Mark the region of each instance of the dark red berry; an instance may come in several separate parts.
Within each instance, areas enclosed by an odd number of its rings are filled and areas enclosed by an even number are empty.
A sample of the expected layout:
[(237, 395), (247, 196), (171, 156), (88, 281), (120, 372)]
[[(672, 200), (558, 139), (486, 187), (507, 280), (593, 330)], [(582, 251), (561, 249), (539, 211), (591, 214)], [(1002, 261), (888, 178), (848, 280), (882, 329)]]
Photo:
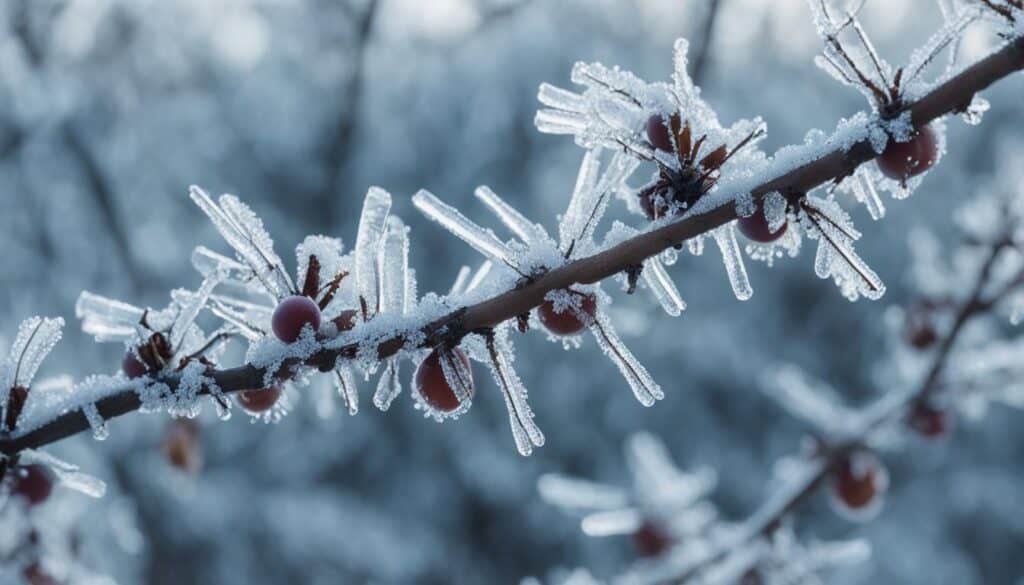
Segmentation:
[(879, 170), (886, 176), (894, 180), (903, 181), (926, 171), (932, 167), (938, 158), (938, 149), (937, 138), (933, 130), (929, 126), (925, 126), (920, 129), (906, 142), (898, 142), (891, 139), (882, 154), (876, 159)]
[(242, 391), (238, 393), (238, 401), (245, 410), (251, 413), (261, 413), (270, 410), (278, 401), (282, 393), (282, 388), (278, 385), (273, 385), (268, 387), (259, 389)]
[(565, 336), (576, 334), (583, 330), (588, 324), (578, 313), (579, 309), (592, 319), (596, 315), (597, 309), (597, 300), (595, 295), (576, 291), (568, 291), (579, 300), (577, 307), (564, 307), (561, 312), (556, 312), (554, 300), (547, 300), (538, 307), (538, 317), (547, 330), (556, 335)]
[(638, 530), (632, 534), (633, 543), (638, 555), (642, 557), (658, 557), (674, 545), (674, 539), (656, 524), (650, 521), (644, 521)]
[[(661, 114), (654, 114), (647, 120), (646, 130), (649, 142), (653, 146), (657, 149), (667, 152), (672, 152), (674, 149), (671, 134), (671, 130), (665, 123), (666, 117)], [(680, 121), (679, 113), (675, 113), (670, 118), (670, 123), (674, 125), (678, 125)]]
[(286, 343), (292, 343), (298, 339), (303, 328), (307, 325), (311, 326), (314, 332), (320, 329), (321, 321), (321, 315), (319, 307), (313, 300), (306, 296), (294, 295), (283, 299), (275, 309), (272, 316), (272, 328), (277, 338)]
[(21, 466), (13, 470), (13, 478), (12, 493), (25, 499), (29, 504), (34, 506), (43, 502), (49, 497), (53, 489), (54, 479), (52, 471), (46, 467), (36, 464)]
[(358, 311), (352, 309), (348, 309), (342, 311), (339, 315), (332, 320), (338, 332), (348, 331), (355, 327), (356, 323), (357, 323)]
[(738, 219), (738, 227), (740, 232), (746, 237), (751, 240), (762, 243), (770, 243), (775, 241), (782, 237), (787, 231), (788, 224), (784, 222), (776, 231), (772, 232), (770, 228), (768, 220), (764, 213), (763, 202), (759, 201), (755, 212), (751, 215), (747, 217), (742, 217)]
[[(434, 349), (418, 367), (415, 374), (415, 388), (420, 397), (433, 408), (443, 412), (451, 412), (457, 410), (461, 404), (458, 396), (446, 378), (440, 360), (440, 350)], [(465, 353), (457, 348), (449, 351), (460, 360), (470, 374), (467, 384), (470, 397), (474, 394), (474, 387), (471, 372), (471, 364)]]
[(927, 403), (920, 403), (913, 407), (908, 418), (908, 425), (922, 436), (928, 438), (936, 438), (944, 435), (951, 431), (953, 424), (953, 417), (949, 411)]
[(164, 438), (163, 449), (168, 462), (175, 467), (187, 473), (196, 473), (202, 468), (203, 458), (198, 426), (192, 421), (185, 419), (180, 419), (171, 423)]
[(845, 457), (841, 460), (833, 471), (833, 479), (832, 486), (835, 497), (846, 507), (852, 510), (861, 510), (871, 504), (886, 487), (885, 472), (877, 458), (873, 454), (866, 452), (858, 452)]
[(934, 310), (919, 302), (907, 310), (903, 326), (903, 337), (908, 344), (918, 350), (924, 350), (930, 348), (940, 339), (934, 320)]
[(22, 575), (25, 581), (30, 585), (58, 585), (58, 581), (52, 576), (36, 561), (22, 571)]
[(137, 358), (133, 352), (129, 350), (125, 354), (122, 360), (121, 368), (125, 375), (130, 378), (137, 378), (147, 374), (147, 367)]

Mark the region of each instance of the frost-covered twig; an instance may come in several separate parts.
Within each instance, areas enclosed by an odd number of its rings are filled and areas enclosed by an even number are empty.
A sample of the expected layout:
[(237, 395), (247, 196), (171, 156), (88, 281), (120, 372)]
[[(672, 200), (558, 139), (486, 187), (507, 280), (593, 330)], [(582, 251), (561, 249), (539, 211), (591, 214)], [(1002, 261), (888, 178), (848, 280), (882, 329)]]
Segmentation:
[[(687, 565), (672, 582), (683, 584), (688, 583), (757, 539), (771, 535), (792, 511), (817, 492), (839, 465), (854, 452), (865, 447), (882, 427), (904, 415), (916, 404), (923, 404), (940, 388), (939, 379), (948, 364), (954, 347), (965, 327), (971, 320), (988, 312), (1006, 293), (1005, 289), (986, 297), (986, 292), (992, 283), (993, 269), (1003, 253), (1012, 243), (1007, 237), (998, 237), (991, 245), (966, 298), (957, 305), (952, 324), (940, 341), (920, 382), (910, 391), (884, 396), (858, 413), (849, 414), (851, 426), (833, 438), (833, 442), (821, 443), (802, 467), (803, 471), (767, 500), (749, 517), (742, 530), (726, 539)], [(1009, 282), (1020, 284), (1015, 277)]]
[[(610, 247), (522, 280), (516, 287), (471, 305), (458, 307), (428, 323), (417, 323), (412, 317), (402, 322), (416, 327), (415, 342), (421, 347), (438, 347), (473, 332), (484, 331), (520, 317), (545, 302), (549, 293), (580, 285), (589, 285), (634, 268), (653, 256), (737, 219), (737, 199), (758, 202), (771, 193), (780, 193), (792, 205), (817, 186), (849, 177), (858, 167), (876, 156), (869, 133), (840, 134), (826, 144), (791, 147), (779, 152), (758, 177), (722, 178), (716, 191), (709, 193), (678, 219), (655, 224), (651, 228)], [(918, 99), (902, 104), (904, 114), (918, 129), (944, 115), (966, 109), (976, 94), (996, 81), (1024, 68), (1024, 39), (1014, 38), (999, 50), (945, 80)], [(26, 433), (0, 436), (0, 452), (8, 454), (49, 444), (91, 427), (83, 411), (73, 409)], [(321, 347), (309, 356), (290, 359), (329, 372), (340, 358), (353, 359), (367, 354), (360, 334), (367, 329), (362, 323), (344, 335), (346, 343)], [(264, 386), (269, 373), (264, 369), (250, 364), (235, 368), (211, 371), (204, 375), (217, 386), (217, 392), (230, 393)], [(143, 404), (133, 385), (111, 392), (96, 401), (91, 411), (106, 420), (138, 409)], [(409, 327), (395, 327), (403, 333), (382, 336), (374, 330), (375, 357), (382, 360), (404, 349), (411, 336)], [(164, 372), (158, 379), (172, 392), (177, 388), (182, 375)], [(197, 390), (202, 395), (211, 390), (205, 385)]]

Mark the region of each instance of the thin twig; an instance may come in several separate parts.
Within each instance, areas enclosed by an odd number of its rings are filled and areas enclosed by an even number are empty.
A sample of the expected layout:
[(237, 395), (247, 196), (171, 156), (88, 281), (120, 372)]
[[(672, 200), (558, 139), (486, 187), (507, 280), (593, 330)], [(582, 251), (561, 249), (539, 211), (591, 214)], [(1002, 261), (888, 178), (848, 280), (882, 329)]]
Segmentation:
[(836, 443), (815, 452), (816, 465), (800, 482), (789, 485), (781, 496), (772, 497), (751, 515), (748, 530), (709, 552), (705, 557), (688, 568), (674, 582), (681, 584), (694, 578), (724, 559), (734, 550), (757, 539), (770, 534), (790, 512), (812, 496), (824, 482), (835, 465), (853, 450), (867, 443), (870, 436), (886, 423), (902, 415), (910, 405), (924, 401), (938, 386), (939, 377), (947, 364), (953, 348), (965, 326), (971, 319), (986, 312), (993, 305), (982, 297), (989, 282), (992, 270), (1000, 254), (1008, 245), (1002, 241), (994, 244), (978, 272), (972, 291), (957, 309), (953, 324), (934, 353), (928, 370), (914, 390), (897, 397), (887, 396), (862, 410), (863, 417), (857, 431), (844, 436)]

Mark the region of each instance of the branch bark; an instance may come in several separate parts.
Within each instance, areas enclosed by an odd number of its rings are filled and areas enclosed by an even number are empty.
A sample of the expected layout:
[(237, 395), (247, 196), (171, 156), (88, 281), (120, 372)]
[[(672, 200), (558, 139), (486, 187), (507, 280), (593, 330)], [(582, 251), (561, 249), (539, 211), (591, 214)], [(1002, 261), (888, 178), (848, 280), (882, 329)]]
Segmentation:
[[(688, 216), (642, 234), (592, 256), (580, 259), (550, 271), (514, 289), (477, 304), (460, 308), (423, 327), (424, 346), (433, 346), (450, 340), (453, 331), (460, 334), (487, 329), (529, 311), (543, 302), (546, 293), (573, 285), (594, 283), (614, 275), (666, 249), (732, 221), (737, 217), (734, 206), (726, 204), (698, 215)], [(1012, 41), (996, 52), (965, 69), (907, 107), (916, 126), (922, 126), (943, 115), (963, 110), (977, 93), (1024, 67), (1024, 42), (1023, 38)], [(750, 192), (757, 200), (772, 192), (782, 193), (794, 202), (815, 187), (848, 176), (860, 165), (873, 159), (877, 155), (865, 139), (845, 151), (838, 148), (813, 161), (768, 179)], [(19, 436), (0, 436), (0, 452), (10, 454), (28, 448), (36, 448), (89, 429), (88, 420), (79, 410), (65, 414), (42, 427)], [(264, 371), (250, 364), (217, 371), (210, 374), (224, 393), (261, 387)], [(127, 389), (96, 402), (99, 413), (107, 420), (138, 409), (142, 405), (134, 391)], [(331, 368), (337, 357), (354, 357), (359, 344), (353, 343), (337, 349), (323, 349), (305, 361), (308, 366)], [(404, 337), (398, 333), (378, 344), (378, 355), (382, 358), (392, 356), (404, 346)], [(177, 376), (168, 376), (160, 381), (175, 389), (178, 381)]]

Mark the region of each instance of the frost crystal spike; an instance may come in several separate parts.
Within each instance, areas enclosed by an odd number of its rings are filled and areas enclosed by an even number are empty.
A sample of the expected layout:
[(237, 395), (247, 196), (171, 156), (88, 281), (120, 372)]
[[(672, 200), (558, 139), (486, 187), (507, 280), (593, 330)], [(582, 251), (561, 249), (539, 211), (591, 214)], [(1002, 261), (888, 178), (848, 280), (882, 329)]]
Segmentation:
[(40, 366), (48, 354), (61, 339), (64, 322), (63, 318), (51, 318), (33, 317), (23, 321), (19, 327), (18, 333), (10, 348), (4, 367), (3, 378), (3, 386), (0, 391), (4, 392), (4, 402), (6, 403), (6, 394), (11, 388), (18, 387), (29, 388)]
[(545, 442), (544, 435), (534, 421), (534, 414), (527, 402), (527, 390), (511, 365), (514, 358), (513, 349), (504, 331), (498, 331), (487, 338), (487, 345), (490, 356), (488, 364), (493, 375), (504, 396), (509, 416), (510, 424), (517, 449), (521, 455), (528, 456), (533, 453), (533, 448), (543, 446)]
[(643, 265), (642, 276), (646, 285), (668, 315), (672, 316), (679, 316), (686, 307), (686, 304), (664, 266), (656, 255), (647, 259)]
[(818, 240), (818, 246), (815, 262), (815, 272), (821, 278), (832, 278), (845, 297), (854, 302), (861, 296), (874, 300), (881, 298), (885, 291), (885, 285), (877, 275), (854, 251), (853, 244), (860, 237), (860, 233), (854, 228), (849, 217), (835, 201), (825, 200), (809, 196), (803, 203), (803, 220), (809, 238)]
[(486, 230), (470, 220), (456, 209), (444, 203), (427, 190), (420, 190), (413, 198), (414, 205), (427, 217), (437, 222), (482, 254), (489, 258), (518, 270), (517, 266), (512, 263), (513, 255), (504, 242), (498, 239), (490, 230)]
[(657, 401), (664, 397), (664, 393), (645, 368), (619, 338), (613, 327), (602, 312), (598, 311), (590, 327), (592, 332), (603, 352), (618, 368), (629, 384), (636, 398), (642, 405), (650, 407)]
[(116, 341), (125, 341), (130, 339), (135, 335), (136, 327), (143, 315), (142, 309), (126, 303), (84, 291), (80, 295), (76, 303), (75, 310), (76, 317), (82, 320), (82, 331), (93, 336), (97, 342)]
[(388, 192), (378, 187), (371, 187), (366, 194), (358, 228), (355, 251), (355, 273), (356, 285), (361, 302), (365, 303), (368, 317), (375, 314), (380, 304), (378, 285), (378, 256), (382, 239), (391, 205), (391, 197)]
[(715, 229), (712, 234), (720, 250), (730, 284), (737, 299), (744, 301), (749, 299), (753, 293), (745, 267), (744, 261), (737, 242), (735, 231), (735, 221), (724, 226)]
[(190, 197), (209, 217), (220, 234), (248, 266), (270, 294), (279, 299), (283, 298), (295, 292), (296, 288), (284, 267), (281, 260), (273, 250), (273, 242), (263, 226), (262, 222), (250, 208), (232, 195), (223, 195), (218, 199), (219, 204), (214, 202), (207, 193), (197, 186), (191, 186)]
[(474, 191), (474, 195), (490, 208), (500, 220), (528, 246), (532, 246), (545, 240), (547, 236), (543, 228), (531, 222), (517, 210), (502, 199), (492, 190), (486, 186), (480, 186)]

